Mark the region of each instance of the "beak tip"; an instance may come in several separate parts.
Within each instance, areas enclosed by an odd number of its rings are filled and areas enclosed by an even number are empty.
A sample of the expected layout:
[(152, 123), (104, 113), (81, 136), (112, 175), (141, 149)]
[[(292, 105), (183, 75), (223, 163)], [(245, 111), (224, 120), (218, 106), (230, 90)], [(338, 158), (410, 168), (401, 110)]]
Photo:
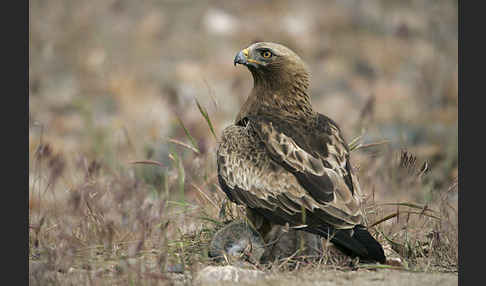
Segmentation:
[(241, 51), (239, 52), (238, 52), (234, 59), (234, 66), (236, 66), (236, 64), (241, 64), (246, 65), (248, 63), (247, 60), (246, 56), (242, 53), (242, 51)]

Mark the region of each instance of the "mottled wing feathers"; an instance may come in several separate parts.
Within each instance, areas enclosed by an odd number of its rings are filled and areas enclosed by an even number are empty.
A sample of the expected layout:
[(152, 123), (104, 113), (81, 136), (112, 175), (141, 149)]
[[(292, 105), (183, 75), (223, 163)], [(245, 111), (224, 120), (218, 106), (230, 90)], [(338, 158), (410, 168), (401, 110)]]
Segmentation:
[[(337, 180), (337, 175), (323, 166), (313, 167), (311, 162), (308, 166), (303, 165), (313, 159), (319, 165), (318, 159), (310, 157), (308, 153), (287, 142), (290, 138), (281, 138), (288, 143), (290, 152), (303, 156), (301, 161), (298, 157), (285, 160), (276, 160), (270, 153), (279, 151), (269, 151), (268, 142), (263, 141), (257, 133), (258, 128), (251, 119), (246, 127), (230, 126), (224, 130), (222, 141), (218, 150), (218, 173), (221, 186), (231, 200), (254, 209), (269, 211), (284, 221), (296, 225), (302, 224), (302, 211), (304, 207), (307, 211), (306, 218), (315, 226), (328, 224), (338, 228), (350, 228), (361, 221), (361, 214), (358, 206), (352, 198), (333, 193), (332, 189), (343, 188), (344, 180)], [(308, 191), (308, 186), (301, 183), (291, 168), (301, 168), (303, 176), (315, 176), (307, 180), (301, 179), (308, 184), (314, 184), (313, 190), (322, 189), (321, 193)], [(328, 179), (330, 190), (318, 186), (322, 176)]]
[(353, 215), (359, 212), (359, 187), (350, 165), (348, 150), (337, 126), (329, 118), (319, 114), (315, 121), (306, 123), (278, 120), (274, 118), (261, 116), (248, 119), (273, 159), (295, 175), (300, 183), (312, 197), (320, 203), (327, 204), (332, 203)]

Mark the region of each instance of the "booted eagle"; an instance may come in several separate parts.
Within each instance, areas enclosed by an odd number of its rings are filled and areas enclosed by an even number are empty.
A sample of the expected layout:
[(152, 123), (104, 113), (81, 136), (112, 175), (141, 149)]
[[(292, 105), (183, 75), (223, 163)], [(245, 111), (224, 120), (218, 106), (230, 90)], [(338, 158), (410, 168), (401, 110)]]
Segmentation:
[(351, 257), (358, 257), (362, 260), (385, 263), (386, 259), (382, 247), (369, 233), (363, 224), (363, 217), (360, 206), (361, 196), (359, 184), (349, 160), (349, 150), (337, 124), (328, 117), (313, 110), (308, 92), (310, 72), (299, 56), (283, 45), (267, 42), (258, 42), (239, 52), (234, 59), (234, 64), (242, 64), (248, 68), (254, 78), (254, 86), (236, 118), (235, 123), (224, 129), (217, 153), (218, 177), (221, 187), (230, 200), (247, 208), (247, 216), (264, 238), (273, 224), (286, 225), (310, 232), (331, 240), (336, 247)]

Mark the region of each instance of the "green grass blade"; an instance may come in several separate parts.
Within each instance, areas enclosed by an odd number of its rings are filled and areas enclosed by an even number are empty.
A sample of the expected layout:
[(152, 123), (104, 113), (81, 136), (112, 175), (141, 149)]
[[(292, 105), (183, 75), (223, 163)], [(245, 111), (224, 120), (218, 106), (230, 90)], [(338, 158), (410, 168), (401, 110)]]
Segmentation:
[(190, 133), (185, 126), (180, 118), (177, 116), (179, 123), (182, 127), (186, 135), (190, 141), (192, 146), (193, 146), (196, 151), (194, 152), (198, 153), (200, 152), (199, 150), (199, 146), (197, 144), (195, 140), (191, 135)]
[(213, 125), (205, 108), (204, 107), (200, 105), (200, 104), (196, 97), (195, 99), (196, 103), (200, 112), (205, 119), (208, 124), (209, 127), (211, 132), (216, 140), (217, 140), (217, 137), (215, 132), (214, 129)]
[(180, 197), (181, 202), (185, 204), (185, 190), (184, 192), (185, 184), (185, 172), (182, 160), (177, 152), (169, 152), (172, 157), (174, 161), (175, 166), (177, 169), (178, 175), (177, 180), (178, 178), (178, 186)]
[(208, 221), (217, 225), (223, 225), (223, 223), (215, 219), (205, 216), (192, 216), (195, 218), (202, 220)]

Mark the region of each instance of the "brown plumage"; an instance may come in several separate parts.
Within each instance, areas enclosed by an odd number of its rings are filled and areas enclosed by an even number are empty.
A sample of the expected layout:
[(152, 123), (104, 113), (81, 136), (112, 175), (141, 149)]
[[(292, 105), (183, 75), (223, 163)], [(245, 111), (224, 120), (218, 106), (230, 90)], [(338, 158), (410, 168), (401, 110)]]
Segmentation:
[(236, 119), (234, 124), (224, 129), (217, 155), (218, 176), (221, 187), (232, 201), (247, 207), (248, 217), (264, 236), (272, 224), (299, 226), (304, 230), (328, 238), (345, 253), (353, 257), (358, 256), (363, 259), (385, 263), (385, 257), (381, 245), (373, 238), (362, 224), (363, 219), (360, 207), (360, 187), (349, 161), (349, 150), (337, 124), (327, 117), (313, 110), (308, 93), (310, 74), (307, 68), (300, 58), (288, 48), (275, 43), (261, 42), (253, 45), (239, 52), (233, 63), (246, 65), (253, 76), (254, 86)]

